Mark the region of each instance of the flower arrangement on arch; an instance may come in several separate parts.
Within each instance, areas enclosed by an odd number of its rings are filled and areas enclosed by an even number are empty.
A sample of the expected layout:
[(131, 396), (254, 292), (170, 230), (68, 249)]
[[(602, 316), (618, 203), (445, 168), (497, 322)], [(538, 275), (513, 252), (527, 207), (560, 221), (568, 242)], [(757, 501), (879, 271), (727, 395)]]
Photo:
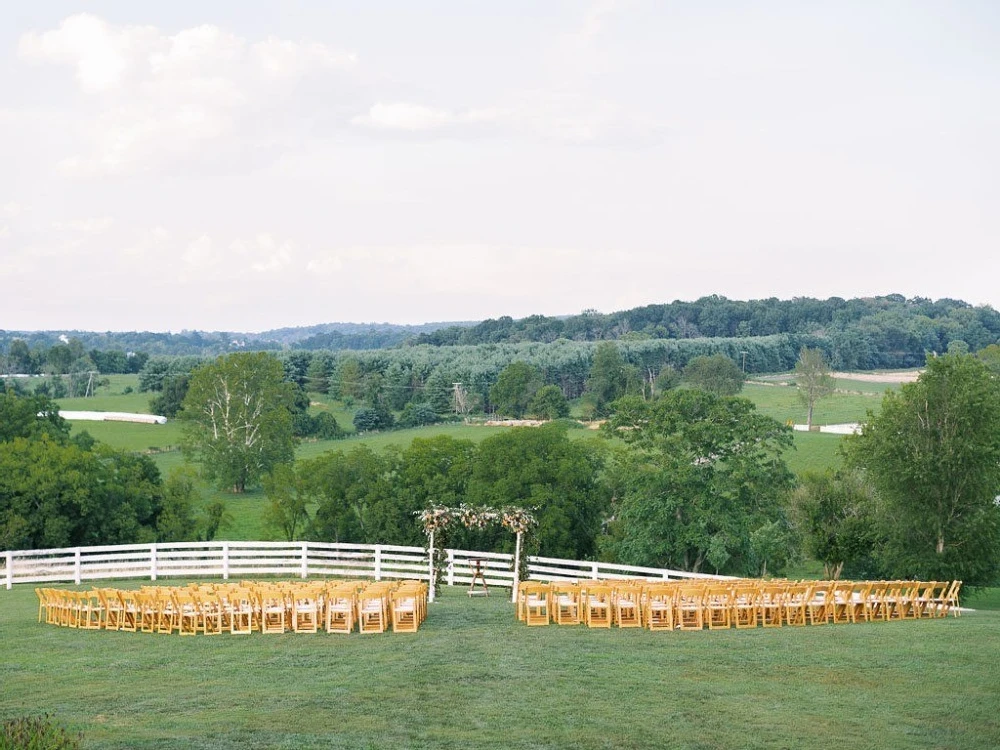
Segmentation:
[(463, 503), (458, 508), (434, 505), (416, 513), (427, 535), (447, 528), (454, 522), (458, 522), (468, 529), (484, 529), (493, 524), (498, 523), (513, 533), (524, 533), (537, 524), (537, 520), (529, 509), (510, 506), (499, 509), (486, 506), (473, 506)]

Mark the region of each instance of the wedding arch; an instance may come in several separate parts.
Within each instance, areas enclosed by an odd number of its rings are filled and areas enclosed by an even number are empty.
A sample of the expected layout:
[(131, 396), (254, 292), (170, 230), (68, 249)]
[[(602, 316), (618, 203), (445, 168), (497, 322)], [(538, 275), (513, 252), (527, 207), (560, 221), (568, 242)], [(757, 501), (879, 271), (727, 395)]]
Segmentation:
[(492, 525), (499, 525), (516, 534), (512, 591), (511, 600), (515, 602), (520, 575), (521, 555), (523, 536), (538, 523), (529, 509), (510, 506), (498, 508), (483, 506), (471, 506), (464, 503), (457, 507), (451, 507), (435, 505), (416, 513), (428, 538), (429, 568), (429, 601), (434, 602), (437, 577), (440, 569), (439, 553), (443, 553), (443, 547), (436, 551), (435, 546), (435, 533), (442, 532), (457, 523), (468, 529), (484, 529)]

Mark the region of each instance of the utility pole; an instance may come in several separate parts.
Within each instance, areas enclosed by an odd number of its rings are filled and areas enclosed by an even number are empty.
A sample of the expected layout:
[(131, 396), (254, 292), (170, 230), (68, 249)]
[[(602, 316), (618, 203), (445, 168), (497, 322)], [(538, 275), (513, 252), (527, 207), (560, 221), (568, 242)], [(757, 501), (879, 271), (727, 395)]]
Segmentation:
[(746, 359), (748, 352), (745, 350), (741, 351), (742, 357), (742, 371), (745, 379), (746, 371)]

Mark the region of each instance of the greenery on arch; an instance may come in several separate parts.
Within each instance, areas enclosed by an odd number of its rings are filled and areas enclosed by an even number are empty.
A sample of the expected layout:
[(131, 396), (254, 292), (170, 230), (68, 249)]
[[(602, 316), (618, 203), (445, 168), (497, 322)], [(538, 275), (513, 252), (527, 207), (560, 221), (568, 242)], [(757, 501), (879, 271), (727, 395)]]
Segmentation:
[[(463, 503), (456, 507), (433, 505), (416, 513), (429, 541), (434, 536), (434, 564), (435, 579), (439, 580), (445, 566), (445, 550), (448, 545), (448, 531), (458, 525), (468, 529), (481, 529), (498, 525), (522, 537), (523, 546), (527, 544), (530, 532), (536, 527), (538, 522), (531, 509), (509, 506), (498, 508), (487, 506), (475, 506)], [(527, 572), (527, 554), (522, 554), (519, 562), (518, 579), (523, 580)]]

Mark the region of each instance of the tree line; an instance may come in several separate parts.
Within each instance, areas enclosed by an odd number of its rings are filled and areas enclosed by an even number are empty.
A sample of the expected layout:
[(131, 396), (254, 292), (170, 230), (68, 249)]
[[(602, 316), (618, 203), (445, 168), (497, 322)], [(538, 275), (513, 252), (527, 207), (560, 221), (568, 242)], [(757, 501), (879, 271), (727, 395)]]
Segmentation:
[[(588, 342), (646, 339), (752, 339), (780, 335), (813, 336), (836, 369), (858, 369), (920, 367), (927, 352), (945, 352), (955, 345), (976, 351), (1000, 339), (1000, 315), (991, 306), (974, 306), (960, 300), (915, 298), (893, 295), (848, 299), (834, 297), (824, 300), (803, 297), (738, 301), (715, 295), (694, 300), (648, 305), (606, 314), (591, 310), (565, 317), (534, 315), (518, 320), (505, 316), (476, 323), (433, 323), (417, 326), (336, 323), (255, 333), (183, 331), (179, 333), (50, 331), (36, 332), (0, 331), (0, 365), (14, 341), (22, 341), (30, 349), (46, 350), (70, 340), (78, 340), (86, 351), (144, 352), (148, 355), (191, 355), (209, 357), (236, 351), (283, 351), (289, 349), (324, 351), (391, 349), (408, 346), (474, 346), (485, 344), (552, 343), (560, 340)], [(767, 371), (756, 365), (755, 373)], [(28, 373), (27, 369), (8, 370)]]
[(997, 341), (1000, 336), (1000, 314), (988, 306), (973, 306), (959, 300), (911, 298), (895, 295), (847, 300), (835, 297), (824, 300), (805, 298), (738, 301), (715, 295), (688, 302), (650, 305), (608, 314), (591, 311), (563, 318), (532, 316), (519, 320), (506, 317), (484, 321), (474, 326), (454, 326), (417, 336), (413, 343), (443, 346), (491, 343), (551, 342), (561, 338), (585, 341), (644, 339), (755, 338), (783, 334), (814, 335), (836, 369), (902, 368), (920, 366), (927, 352), (945, 352), (955, 342), (962, 342), (973, 352)]

